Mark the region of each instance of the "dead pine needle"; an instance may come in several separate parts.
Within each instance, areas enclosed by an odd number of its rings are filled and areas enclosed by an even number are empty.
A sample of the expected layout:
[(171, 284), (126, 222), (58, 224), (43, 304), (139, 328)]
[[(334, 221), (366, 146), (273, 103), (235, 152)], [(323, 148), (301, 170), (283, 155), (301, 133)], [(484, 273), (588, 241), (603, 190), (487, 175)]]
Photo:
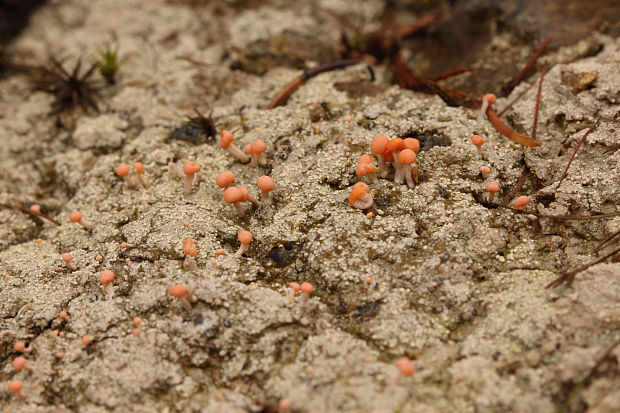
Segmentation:
[(510, 108), (528, 92), (536, 83), (537, 82), (531, 82), (528, 87), (522, 91), (519, 95), (504, 107), (498, 114), (499, 117), (503, 116), (504, 113)]
[(620, 229), (619, 229), (609, 236), (604, 240), (596, 247), (595, 248), (593, 252), (597, 252), (601, 250), (605, 245), (609, 243), (613, 240), (617, 238), (620, 233)]
[(513, 130), (507, 126), (503, 123), (490, 105), (488, 106), (486, 113), (489, 121), (496, 130), (501, 134), (514, 142), (522, 145), (528, 147), (537, 147), (541, 146), (541, 142), (531, 137), (524, 136)]
[(502, 202), (501, 207), (506, 207), (520, 189), (522, 186), (524, 182), (527, 175), (527, 165), (524, 165), (521, 175), (515, 187), (510, 193), (506, 199)]
[(545, 287), (546, 289), (553, 288), (561, 285), (565, 283), (571, 284), (574, 280), (575, 276), (593, 266), (602, 262), (620, 251), (620, 247), (607, 254), (599, 258), (584, 265), (567, 272), (565, 272), (559, 277), (553, 281)]
[(543, 66), (540, 78), (537, 94), (534, 118), (532, 129), (532, 133), (531, 135), (533, 139), (536, 139), (538, 120), (539, 111), (541, 98), (541, 94), (543, 81), (545, 74), (547, 65), (546, 61)]
[(266, 109), (273, 109), (281, 104), (297, 89), (309, 79), (321, 73), (330, 71), (342, 68), (359, 63), (362, 59), (357, 58), (355, 59), (348, 59), (331, 62), (319, 65), (305, 71), (282, 89), (271, 101), (268, 105)]
[[(577, 221), (583, 221), (603, 219), (616, 217), (620, 216), (620, 212), (606, 214), (590, 215), (553, 215), (541, 214), (533, 211), (523, 210), (518, 209), (513, 207), (503, 206), (505, 208), (517, 213), (528, 215), (532, 215), (538, 218), (553, 219), (555, 220), (568, 221), (572, 220)], [(501, 208), (501, 205), (496, 208)]]
[(426, 28), (439, 21), (440, 17), (439, 15), (428, 15), (422, 17), (414, 23), (410, 25), (400, 28), (395, 35), (396, 38), (399, 42), (411, 36), (421, 30)]
[(61, 223), (48, 216), (42, 213), (29, 208), (27, 205), (23, 204), (16, 206), (8, 204), (0, 203), (0, 208), (9, 209), (22, 212), (27, 214), (32, 217), (37, 218), (44, 219), (60, 227)]
[(431, 79), (429, 79), (433, 82), (437, 82), (441, 80), (447, 79), (454, 76), (464, 73), (471, 72), (471, 69), (466, 68), (464, 67), (460, 67), (462, 68), (457, 68), (441, 74)]
[(526, 78), (528, 74), (535, 64), (537, 60), (547, 47), (551, 40), (551, 36), (547, 35), (538, 47), (530, 57), (527, 62), (525, 66), (522, 70), (510, 83), (508, 87), (507, 94), (509, 94), (522, 80)]
[(556, 189), (558, 189), (565, 178), (567, 174), (569, 168), (576, 154), (580, 147), (584, 142), (587, 137), (596, 127), (596, 125), (594, 125), (586, 131), (586, 132), (580, 140), (577, 145), (569, 161), (557, 186)]

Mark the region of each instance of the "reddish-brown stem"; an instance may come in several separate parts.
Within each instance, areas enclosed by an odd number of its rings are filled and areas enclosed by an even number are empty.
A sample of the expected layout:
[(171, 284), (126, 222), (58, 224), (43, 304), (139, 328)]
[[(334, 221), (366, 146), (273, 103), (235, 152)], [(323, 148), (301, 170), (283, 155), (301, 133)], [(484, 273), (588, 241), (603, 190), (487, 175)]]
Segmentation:
[(29, 209), (22, 208), (21, 210), (33, 216), (34, 216), (47, 220), (52, 223), (58, 226), (62, 225), (57, 221), (39, 212), (32, 211)]
[(539, 110), (541, 97), (542, 85), (547, 65), (546, 60), (543, 65), (537, 93), (536, 104), (535, 108), (534, 119), (532, 129), (532, 138), (536, 140), (536, 136), (538, 120)]
[(521, 175), (515, 187), (504, 201), (502, 202), (501, 207), (506, 207), (506, 206), (516, 194), (520, 189), (524, 182), (527, 175), (527, 165), (524, 165)]
[(291, 94), (305, 82), (305, 78), (303, 76), (299, 76), (283, 88), (272, 100), (267, 107), (267, 109), (271, 109), (279, 105), (285, 101)]
[(577, 268), (570, 271), (564, 273), (559, 277), (546, 286), (547, 289), (556, 287), (561, 285), (566, 282), (572, 283), (576, 275), (581, 272), (586, 270), (591, 267), (603, 261), (617, 253), (620, 252), (620, 247), (611, 252), (597, 259)]
[(551, 40), (551, 36), (547, 35), (542, 42), (530, 57), (522, 71), (513, 79), (509, 85), (508, 93), (514, 89), (528, 74), (529, 72), (535, 64), (537, 59), (538, 59), (548, 45)]
[(532, 82), (531, 84), (514, 99), (501, 110), (498, 114), (499, 118), (500, 117), (522, 97), (526, 93), (536, 84), (536, 82)]
[(541, 142), (533, 138), (521, 135), (504, 124), (501, 121), (498, 116), (494, 111), (490, 104), (486, 112), (489, 121), (496, 130), (500, 133), (514, 142), (523, 145), (527, 147), (537, 147), (541, 146)]
[(557, 186), (556, 189), (558, 189), (565, 178), (567, 174), (569, 168), (576, 154), (580, 147), (584, 142), (587, 137), (596, 127), (596, 125), (594, 125), (586, 131), (586, 132), (580, 140), (577, 145), (568, 163), (560, 180), (560, 181)]
[(267, 109), (272, 109), (283, 103), (292, 93), (309, 79), (321, 73), (349, 66), (361, 62), (361, 59), (346, 59), (319, 65), (305, 71), (281, 90), (272, 100), (267, 107)]
[(7, 208), (5, 209), (10, 209), (23, 212), (32, 216), (44, 219), (60, 227), (61, 223), (53, 219), (42, 213), (34, 211), (27, 207), (23, 206), (17, 207), (7, 204), (0, 204), (0, 207)]

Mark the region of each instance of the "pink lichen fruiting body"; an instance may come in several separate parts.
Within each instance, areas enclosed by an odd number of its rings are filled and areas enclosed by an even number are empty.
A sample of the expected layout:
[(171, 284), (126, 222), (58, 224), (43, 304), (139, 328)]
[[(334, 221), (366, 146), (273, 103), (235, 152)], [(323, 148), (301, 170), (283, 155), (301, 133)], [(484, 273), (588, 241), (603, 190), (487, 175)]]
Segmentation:
[(484, 143), (484, 139), (479, 135), (474, 135), (472, 138), (472, 142), (477, 148), (477, 159), (480, 159), (482, 154), (482, 146)]
[(101, 284), (105, 286), (107, 298), (110, 299), (114, 296), (114, 290), (113, 283), (115, 276), (115, 275), (112, 271), (108, 269), (101, 272), (100, 275), (99, 279)]
[(20, 371), (23, 369), (27, 370), (31, 372), (35, 369), (32, 362), (27, 360), (26, 358), (22, 356), (17, 356), (13, 361), (13, 367), (16, 371)]
[(274, 190), (275, 186), (275, 181), (270, 177), (265, 175), (258, 178), (256, 182), (260, 190), (261, 190), (262, 198), (261, 200), (263, 205), (271, 205), (272, 201), (271, 202), (270, 192)]
[(302, 296), (300, 304), (301, 307), (304, 308), (309, 299), (310, 295), (314, 292), (314, 288), (312, 284), (308, 282), (303, 282), (300, 287), (300, 288), (302, 292)]
[(185, 255), (184, 268), (194, 271), (198, 269), (196, 263), (195, 259), (197, 256), (197, 251), (196, 247), (195, 240), (189, 238), (184, 241), (182, 249)]
[(192, 186), (194, 175), (200, 171), (200, 165), (195, 162), (189, 161), (184, 163), (183, 169), (184, 175), (185, 173), (184, 190), (185, 194), (190, 194), (192, 191)]
[(236, 209), (240, 218), (243, 218), (245, 215), (245, 210), (240, 203), (243, 199), (244, 193), (241, 189), (233, 186), (227, 188), (224, 192), (223, 197), (225, 202), (233, 205)]
[(148, 183), (146, 179), (143, 175), (144, 171), (144, 165), (140, 162), (135, 162), (133, 166), (133, 168), (136, 173), (138, 182), (143, 188), (147, 188), (148, 187)]
[(242, 231), (238, 233), (238, 238), (241, 244), (237, 252), (233, 255), (236, 259), (237, 258), (243, 257), (242, 256), (246, 250), (248, 245), (252, 242), (252, 234), (248, 231)]
[(486, 166), (482, 166), (480, 167), (480, 171), (481, 173), (483, 178), (486, 178), (491, 172), (491, 171), (490, 167)]
[(290, 301), (294, 301), (296, 293), (301, 290), (301, 287), (299, 283), (295, 282), (291, 282), (289, 285), (289, 297)]
[(281, 399), (278, 404), (278, 413), (287, 413), (290, 411), (291, 407), (291, 403), (286, 399)]
[(7, 388), (8, 388), (9, 392), (11, 392), (17, 394), (20, 398), (24, 398), (24, 396), (22, 392), (23, 386), (23, 382), (20, 380), (11, 380), (8, 384)]
[(415, 185), (412, 173), (412, 165), (416, 160), (416, 153), (411, 149), (402, 149), (399, 154), (399, 162), (401, 165), (401, 170), (406, 180), (407, 184), (410, 188), (414, 188)]
[(400, 377), (411, 377), (416, 371), (415, 365), (411, 361), (408, 357), (402, 357), (397, 360), (396, 364), (397, 370), (392, 381), (392, 385), (396, 385)]
[(486, 185), (485, 189), (489, 194), (488, 202), (493, 202), (495, 194), (500, 191), (499, 185), (494, 182), (490, 182)]
[(387, 145), (389, 142), (389, 137), (382, 135), (377, 135), (373, 140), (370, 147), (372, 152), (377, 156), (378, 162), (378, 173), (381, 178), (387, 178), (389, 172), (385, 161), (384, 154), (387, 150)]
[(126, 164), (120, 164), (116, 169), (116, 174), (124, 179), (126, 183), (129, 188), (133, 189), (136, 185), (132, 178), (129, 176), (130, 170), (129, 166)]
[(261, 139), (257, 139), (252, 143), (253, 151), (257, 161), (258, 165), (263, 166), (267, 165), (266, 164), (266, 160), (264, 156), (264, 151), (266, 150), (266, 146), (265, 142)]
[(392, 154), (393, 158), (392, 164), (395, 170), (394, 181), (395, 184), (401, 184), (403, 181), (404, 175), (401, 167), (400, 162), (398, 157), (403, 144), (403, 139), (399, 138), (395, 138), (390, 140), (387, 146), (387, 151)]
[(362, 154), (359, 159), (356, 168), (356, 175), (359, 177), (366, 177), (368, 183), (373, 184), (379, 183), (375, 173), (377, 169), (372, 163), (372, 158), (366, 154)]
[(187, 311), (191, 310), (191, 305), (190, 301), (192, 297), (193, 293), (193, 289), (189, 289), (183, 285), (174, 285), (169, 288), (168, 292), (170, 296), (177, 297)]
[(74, 271), (77, 269), (76, 267), (72, 262), (73, 258), (72, 254), (68, 253), (63, 253), (62, 255), (62, 259), (70, 270)]
[(349, 202), (352, 207), (359, 209), (366, 209), (371, 208), (374, 202), (371, 194), (368, 185), (362, 182), (357, 182), (353, 187), (353, 189), (349, 197)]
[(222, 171), (216, 178), (216, 183), (218, 187), (225, 189), (227, 188), (234, 183), (235, 179), (235, 176), (233, 172), (229, 171)]
[(514, 201), (514, 203), (515, 207), (520, 210), (523, 210), (525, 206), (529, 204), (530, 201), (528, 197), (524, 195), (519, 197)]
[(86, 221), (83, 217), (82, 213), (79, 211), (74, 211), (70, 214), (69, 218), (71, 222), (73, 222), (77, 223), (81, 225), (85, 228), (87, 229), (91, 229), (93, 228), (93, 224), (88, 221)]
[(246, 164), (250, 160), (248, 156), (241, 151), (233, 142), (234, 138), (232, 133), (228, 130), (224, 130), (221, 134), (220, 141), (220, 147), (227, 150), (241, 162)]
[(30, 353), (34, 351), (34, 347), (32, 343), (27, 347), (23, 341), (19, 341), (14, 344), (14, 349), (16, 352), (25, 353)]
[(480, 116), (482, 120), (486, 120), (487, 116), (486, 112), (490, 105), (492, 105), (496, 103), (496, 95), (492, 94), (486, 94), (482, 96), (482, 103), (480, 111)]

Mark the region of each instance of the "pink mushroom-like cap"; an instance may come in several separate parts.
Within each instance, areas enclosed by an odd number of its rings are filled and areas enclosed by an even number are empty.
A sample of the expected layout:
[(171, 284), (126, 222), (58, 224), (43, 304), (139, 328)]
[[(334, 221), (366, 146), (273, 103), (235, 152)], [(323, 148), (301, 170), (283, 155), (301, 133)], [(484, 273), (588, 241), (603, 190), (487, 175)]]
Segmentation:
[(488, 192), (495, 193), (499, 192), (500, 189), (498, 184), (494, 182), (489, 182), (486, 186), (486, 191)]
[(416, 158), (416, 156), (415, 152), (411, 149), (405, 149), (401, 151), (400, 152), (398, 157), (400, 163), (409, 165), (415, 162)]
[(223, 130), (221, 134), (220, 145), (223, 149), (227, 149), (229, 145), (233, 142), (234, 138), (232, 133), (231, 132), (227, 130)]
[(418, 139), (412, 138), (405, 138), (403, 142), (403, 147), (407, 149), (410, 149), (417, 153), (420, 149), (420, 143)]
[(253, 151), (255, 154), (259, 154), (265, 151), (266, 149), (266, 145), (263, 139), (257, 139), (251, 144), (252, 146)]
[(495, 94), (486, 94), (483, 96), (483, 100), (485, 100), (489, 102), (491, 104), (495, 104), (497, 99)]
[(481, 136), (477, 135), (474, 135), (471, 140), (474, 145), (478, 147), (482, 146), (484, 144), (484, 140)]
[(70, 214), (69, 218), (71, 222), (79, 222), (82, 220), (83, 216), (81, 212), (79, 211), (74, 211)]
[(377, 135), (373, 140), (370, 147), (371, 147), (371, 151), (375, 154), (379, 155), (384, 153), (385, 152), (386, 152), (389, 141), (388, 137), (383, 135)]
[(387, 145), (387, 151), (392, 152), (400, 150), (403, 144), (403, 139), (401, 138), (395, 138), (391, 140), (390, 140), (388, 144)]
[(314, 288), (312, 284), (308, 282), (303, 282), (300, 287), (300, 288), (303, 293), (310, 294), (314, 292)]
[(528, 205), (530, 201), (528, 197), (524, 195), (519, 197), (515, 200), (514, 204), (517, 209), (522, 209), (527, 205)]
[(224, 195), (223, 195), (225, 202), (230, 203), (241, 202), (243, 198), (243, 192), (240, 188), (236, 187), (229, 187), (224, 191)]
[(251, 233), (248, 231), (242, 231), (238, 233), (238, 238), (241, 243), (242, 244), (247, 245), (251, 243), (253, 238)]
[(218, 175), (216, 179), (216, 183), (220, 188), (224, 188), (231, 184), (235, 181), (235, 176), (233, 172), (227, 170), (222, 172)]
[(116, 174), (123, 177), (128, 176), (130, 170), (129, 166), (125, 164), (120, 164), (116, 169)]
[(110, 270), (105, 270), (100, 273), (100, 283), (104, 285), (107, 285), (113, 282), (115, 277), (114, 273)]
[(401, 375), (405, 377), (409, 377), (413, 375), (416, 371), (415, 367), (409, 358), (405, 357), (401, 357), (401, 358), (397, 360), (396, 365)]
[(188, 288), (183, 285), (174, 285), (169, 288), (168, 293), (169, 291), (169, 295), (179, 298), (190, 294)]
[(268, 192), (272, 191), (275, 187), (275, 181), (270, 177), (265, 175), (265, 176), (258, 177), (256, 182), (258, 187), (262, 191)]
[(183, 167), (183, 170), (186, 175), (191, 175), (199, 172), (200, 170), (200, 166), (198, 163), (191, 161), (186, 161)]

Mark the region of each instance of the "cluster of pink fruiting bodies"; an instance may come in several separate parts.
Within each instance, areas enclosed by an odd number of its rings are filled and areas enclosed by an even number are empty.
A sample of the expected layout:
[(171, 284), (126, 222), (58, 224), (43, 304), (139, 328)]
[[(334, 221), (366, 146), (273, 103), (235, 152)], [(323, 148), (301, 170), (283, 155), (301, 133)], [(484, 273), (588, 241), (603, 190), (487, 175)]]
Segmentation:
[[(369, 184), (376, 184), (379, 178), (388, 178), (390, 172), (388, 164), (391, 164), (394, 170), (394, 184), (401, 184), (406, 183), (412, 189), (418, 181), (418, 169), (415, 163), (420, 147), (419, 141), (414, 138), (395, 138), (391, 140), (386, 136), (378, 135), (373, 140), (370, 146), (371, 152), (377, 157), (377, 167), (373, 163), (373, 158), (367, 154), (361, 155), (356, 166), (356, 176), (365, 178)], [(362, 182), (358, 182), (354, 186), (349, 198), (350, 205), (359, 209), (367, 209), (372, 207), (373, 199), (368, 185)]]
[[(360, 155), (356, 168), (356, 176), (365, 178), (369, 184), (377, 184), (379, 178), (387, 179), (390, 174), (390, 164), (394, 172), (394, 184), (406, 183), (409, 188), (414, 188), (418, 182), (417, 155), (420, 149), (420, 142), (414, 138), (395, 138), (390, 140), (387, 136), (377, 135), (370, 145), (371, 152), (377, 157), (377, 167), (369, 154)], [(233, 186), (235, 175), (230, 171), (223, 171), (216, 177), (216, 185), (224, 190), (223, 197), (225, 202), (234, 205), (240, 217), (244, 218), (245, 210), (240, 202), (249, 201), (256, 205), (268, 206), (273, 203), (269, 193), (275, 189), (275, 181), (269, 176), (260, 176), (255, 182), (261, 193), (261, 202), (251, 196), (246, 188)], [(245, 153), (233, 144), (234, 137), (230, 131), (224, 130), (221, 135), (220, 146), (228, 151), (242, 163), (251, 162), (251, 166), (263, 166), (267, 163), (262, 153), (266, 150), (265, 141), (258, 139), (244, 147)], [(135, 181), (130, 175), (130, 167), (123, 163), (116, 168), (116, 174), (124, 179), (129, 188), (147, 189), (148, 184), (144, 176), (144, 165), (140, 162), (136, 162), (133, 167), (136, 177)], [(184, 179), (184, 193), (191, 194), (194, 176), (201, 171), (200, 165), (189, 160), (181, 167), (173, 163), (169, 164), (171, 171)], [(349, 203), (354, 207), (360, 209), (372, 208), (373, 201), (369, 186), (363, 182), (358, 182), (354, 186), (349, 198)], [(191, 309), (191, 302), (195, 301), (194, 286), (173, 285), (168, 289), (169, 295), (178, 298), (187, 311)], [(189, 270), (197, 270), (196, 260), (197, 252), (195, 240), (186, 238), (182, 247), (185, 257), (184, 267)], [(302, 291), (301, 307), (304, 307), (314, 289), (313, 285), (307, 282), (300, 284), (292, 281), (289, 285), (291, 302), (298, 291)], [(410, 377), (415, 371), (415, 367), (408, 358), (404, 357), (397, 361), (397, 371), (393, 383), (397, 382), (399, 377)], [(115, 277), (114, 272), (108, 269), (100, 273), (99, 281), (105, 288), (108, 299), (114, 296), (113, 284)], [(238, 235), (240, 246), (234, 257), (241, 258), (252, 240), (252, 234), (248, 231), (241, 231)], [(80, 224), (87, 229), (93, 229), (93, 224), (85, 220), (80, 211), (73, 211), (70, 216), (71, 221)], [(22, 356), (14, 358), (13, 366), (17, 370), (33, 370), (33, 365)], [(8, 390), (22, 397), (23, 383), (19, 380), (11, 380), (8, 385)], [(499, 186), (494, 182), (489, 182), (485, 188), (489, 195), (489, 202), (493, 202), (495, 193), (499, 192)], [(474, 135), (472, 142), (477, 148), (477, 159), (481, 157), (484, 140), (478, 135)], [(529, 203), (528, 196), (521, 196), (514, 201), (517, 208), (521, 209)], [(71, 254), (65, 253), (62, 257), (69, 269), (75, 270)], [(15, 346), (16, 351), (26, 353), (33, 350), (18, 342)], [(490, 168), (483, 165), (480, 169), (483, 178), (490, 174)], [(88, 345), (93, 339), (85, 335), (82, 339), (83, 345)], [(135, 328), (132, 334), (137, 337), (140, 335), (140, 328)], [(137, 327), (141, 320), (137, 316), (133, 322)], [(283, 399), (281, 404), (290, 407), (290, 403)], [(125, 248), (131, 244), (123, 243)]]

